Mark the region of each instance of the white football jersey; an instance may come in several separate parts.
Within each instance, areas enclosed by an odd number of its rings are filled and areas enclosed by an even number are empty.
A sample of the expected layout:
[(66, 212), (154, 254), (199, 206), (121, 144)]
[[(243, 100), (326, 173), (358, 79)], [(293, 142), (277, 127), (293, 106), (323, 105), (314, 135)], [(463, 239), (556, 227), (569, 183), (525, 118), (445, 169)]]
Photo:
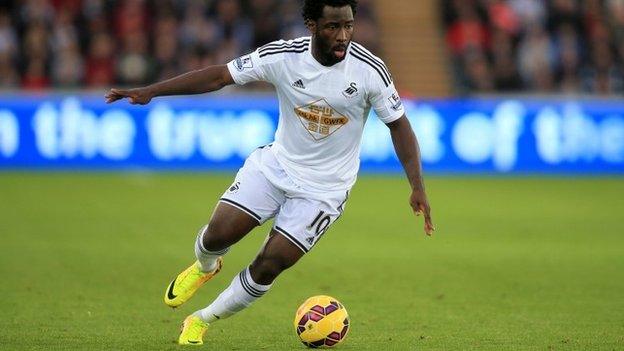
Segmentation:
[(311, 54), (311, 37), (303, 37), (289, 41), (280, 40), (264, 45), (253, 52), (229, 62), (227, 66), (235, 82), (242, 85), (252, 81), (267, 81), (275, 86), (279, 102), (279, 120), (274, 142), (271, 150), (288, 175), (298, 184), (311, 191), (328, 191), (347, 190), (354, 184), (359, 167), (360, 144), (364, 126), (371, 107), (383, 122), (388, 123), (400, 118), (405, 112), (389, 72), (382, 60), (372, 54), (361, 45), (351, 41), (343, 61), (329, 67), (321, 65)]

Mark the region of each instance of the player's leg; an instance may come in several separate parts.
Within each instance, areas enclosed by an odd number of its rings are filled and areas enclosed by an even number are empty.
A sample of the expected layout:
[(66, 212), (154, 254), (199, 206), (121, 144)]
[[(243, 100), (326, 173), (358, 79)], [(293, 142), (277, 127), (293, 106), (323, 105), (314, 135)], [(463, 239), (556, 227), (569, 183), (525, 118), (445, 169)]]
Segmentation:
[(228, 252), (230, 247), (241, 239), (260, 223), (257, 219), (246, 212), (226, 202), (220, 201), (217, 206), (209, 223), (201, 228), (195, 241), (194, 249), (197, 260), (172, 280), (165, 293), (164, 302), (169, 306), (175, 308), (188, 301), (201, 286), (220, 272), (222, 265), (222, 256)]
[(207, 307), (197, 311), (185, 319), (178, 341), (181, 344), (203, 344), (203, 336), (207, 329), (209, 324), (220, 319), (224, 319), (244, 309), (267, 292), (270, 288), (274, 280), (281, 272), (295, 264), (305, 253), (298, 247), (274, 230), (269, 235), (263, 247), (251, 265), (235, 276), (229, 286)]
[(266, 240), (265, 244), (257, 255), (252, 263), (247, 269), (251, 282), (259, 285), (270, 286), (277, 277), (285, 270), (293, 266), (305, 253), (297, 246), (273, 229)]
[(282, 272), (296, 263), (305, 253), (309, 251), (335, 220), (339, 218), (342, 213), (348, 192), (333, 194), (323, 201), (300, 198), (287, 199), (281, 207), (276, 219), (275, 226), (271, 232), (261, 250), (250, 266), (245, 269), (234, 278), (228, 288), (222, 292), (212, 304), (188, 317), (184, 325), (179, 341), (184, 344), (190, 342), (199, 344), (203, 343), (202, 337), (209, 324), (218, 320), (226, 318), (242, 310), (261, 297), (270, 289), (274, 281)]
[(276, 231), (272, 230), (260, 251), (250, 266), (241, 271), (233, 280), (228, 288), (210, 305), (206, 308), (196, 312), (201, 319), (209, 323), (217, 320), (226, 318), (247, 307), (254, 301), (263, 296), (270, 288), (276, 277), (282, 272), (296, 263), (305, 253), (297, 246)]
[(260, 224), (258, 219), (245, 211), (228, 202), (222, 201), (218, 204), (208, 224), (201, 228), (195, 242), (195, 254), (203, 272), (213, 272), (217, 267), (219, 258), (226, 254), (230, 247), (240, 240), (254, 228)]
[(234, 182), (225, 192), (221, 198), (214, 212), (208, 225), (202, 227), (195, 241), (194, 249), (197, 261), (176, 277), (166, 289), (164, 300), (166, 304), (172, 307), (176, 307), (187, 301), (201, 285), (210, 279), (221, 270), (222, 256), (228, 251), (230, 247), (241, 239), (255, 227), (274, 216), (281, 204), (285, 200), (284, 193), (271, 184), (257, 167), (258, 163), (255, 158), (260, 157), (257, 150), (248, 159), (238, 173)]

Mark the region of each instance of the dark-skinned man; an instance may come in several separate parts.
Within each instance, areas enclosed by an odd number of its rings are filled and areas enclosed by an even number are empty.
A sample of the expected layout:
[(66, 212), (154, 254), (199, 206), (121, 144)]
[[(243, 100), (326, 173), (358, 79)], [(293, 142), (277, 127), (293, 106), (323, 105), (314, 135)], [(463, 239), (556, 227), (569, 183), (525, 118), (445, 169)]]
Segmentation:
[(360, 143), (365, 122), (371, 108), (388, 127), (398, 156), (404, 168), (412, 190), (409, 202), (415, 213), (425, 215), (425, 234), (430, 235), (434, 229), (423, 182), (418, 144), (385, 63), (362, 46), (352, 41), (356, 0), (305, 0), (302, 13), (311, 36), (286, 41), (281, 40), (267, 44), (224, 65), (212, 66), (145, 87), (127, 90), (111, 89), (106, 98), (109, 103), (126, 97), (132, 104), (147, 104), (153, 97), (171, 95), (198, 94), (217, 90), (229, 84), (244, 84), (254, 81), (265, 81), (274, 85), (278, 95), (280, 116), (274, 143), (259, 148), (251, 154), (237, 174), (233, 183), (219, 200), (209, 223), (200, 230), (195, 243), (196, 261), (174, 279), (166, 289), (164, 300), (168, 306), (177, 307), (185, 302), (206, 282), (220, 271), (224, 256), (231, 247), (257, 226), (272, 218), (274, 224), (260, 252), (250, 265), (236, 275), (229, 286), (208, 306), (191, 314), (185, 319), (178, 343), (186, 345), (201, 345), (209, 324), (237, 313), (265, 294), (279, 275), (294, 264), (315, 245), (342, 214), (358, 172)]

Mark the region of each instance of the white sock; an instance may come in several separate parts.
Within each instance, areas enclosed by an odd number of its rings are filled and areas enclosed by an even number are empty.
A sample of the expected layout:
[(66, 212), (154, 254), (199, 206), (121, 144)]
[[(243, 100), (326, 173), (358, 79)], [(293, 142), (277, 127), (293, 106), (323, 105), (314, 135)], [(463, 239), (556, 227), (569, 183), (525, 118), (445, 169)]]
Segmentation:
[(270, 289), (271, 285), (263, 285), (255, 283), (252, 279), (248, 268), (236, 275), (229, 286), (206, 308), (197, 311), (193, 314), (198, 316), (207, 323), (211, 323), (219, 319), (225, 319), (249, 306), (254, 301), (261, 297)]
[(213, 272), (217, 265), (216, 262), (218, 258), (224, 255), (229, 251), (229, 247), (222, 250), (216, 251), (210, 251), (203, 247), (203, 235), (207, 232), (208, 226), (207, 224), (200, 229), (195, 244), (195, 254), (201, 266), (201, 270), (204, 272)]

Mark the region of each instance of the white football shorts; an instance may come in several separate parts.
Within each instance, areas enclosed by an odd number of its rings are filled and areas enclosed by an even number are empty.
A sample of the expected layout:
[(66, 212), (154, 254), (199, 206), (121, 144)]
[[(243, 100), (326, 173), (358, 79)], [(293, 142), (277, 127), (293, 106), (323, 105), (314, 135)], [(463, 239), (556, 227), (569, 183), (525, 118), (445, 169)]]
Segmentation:
[(314, 246), (330, 227), (343, 213), (349, 192), (344, 190), (333, 192), (316, 192), (307, 190), (293, 182), (275, 158), (269, 144), (256, 150), (248, 157), (243, 166), (238, 172), (233, 183), (224, 193), (219, 201), (236, 207), (253, 217), (261, 224), (275, 216), (273, 228), (306, 253)]

